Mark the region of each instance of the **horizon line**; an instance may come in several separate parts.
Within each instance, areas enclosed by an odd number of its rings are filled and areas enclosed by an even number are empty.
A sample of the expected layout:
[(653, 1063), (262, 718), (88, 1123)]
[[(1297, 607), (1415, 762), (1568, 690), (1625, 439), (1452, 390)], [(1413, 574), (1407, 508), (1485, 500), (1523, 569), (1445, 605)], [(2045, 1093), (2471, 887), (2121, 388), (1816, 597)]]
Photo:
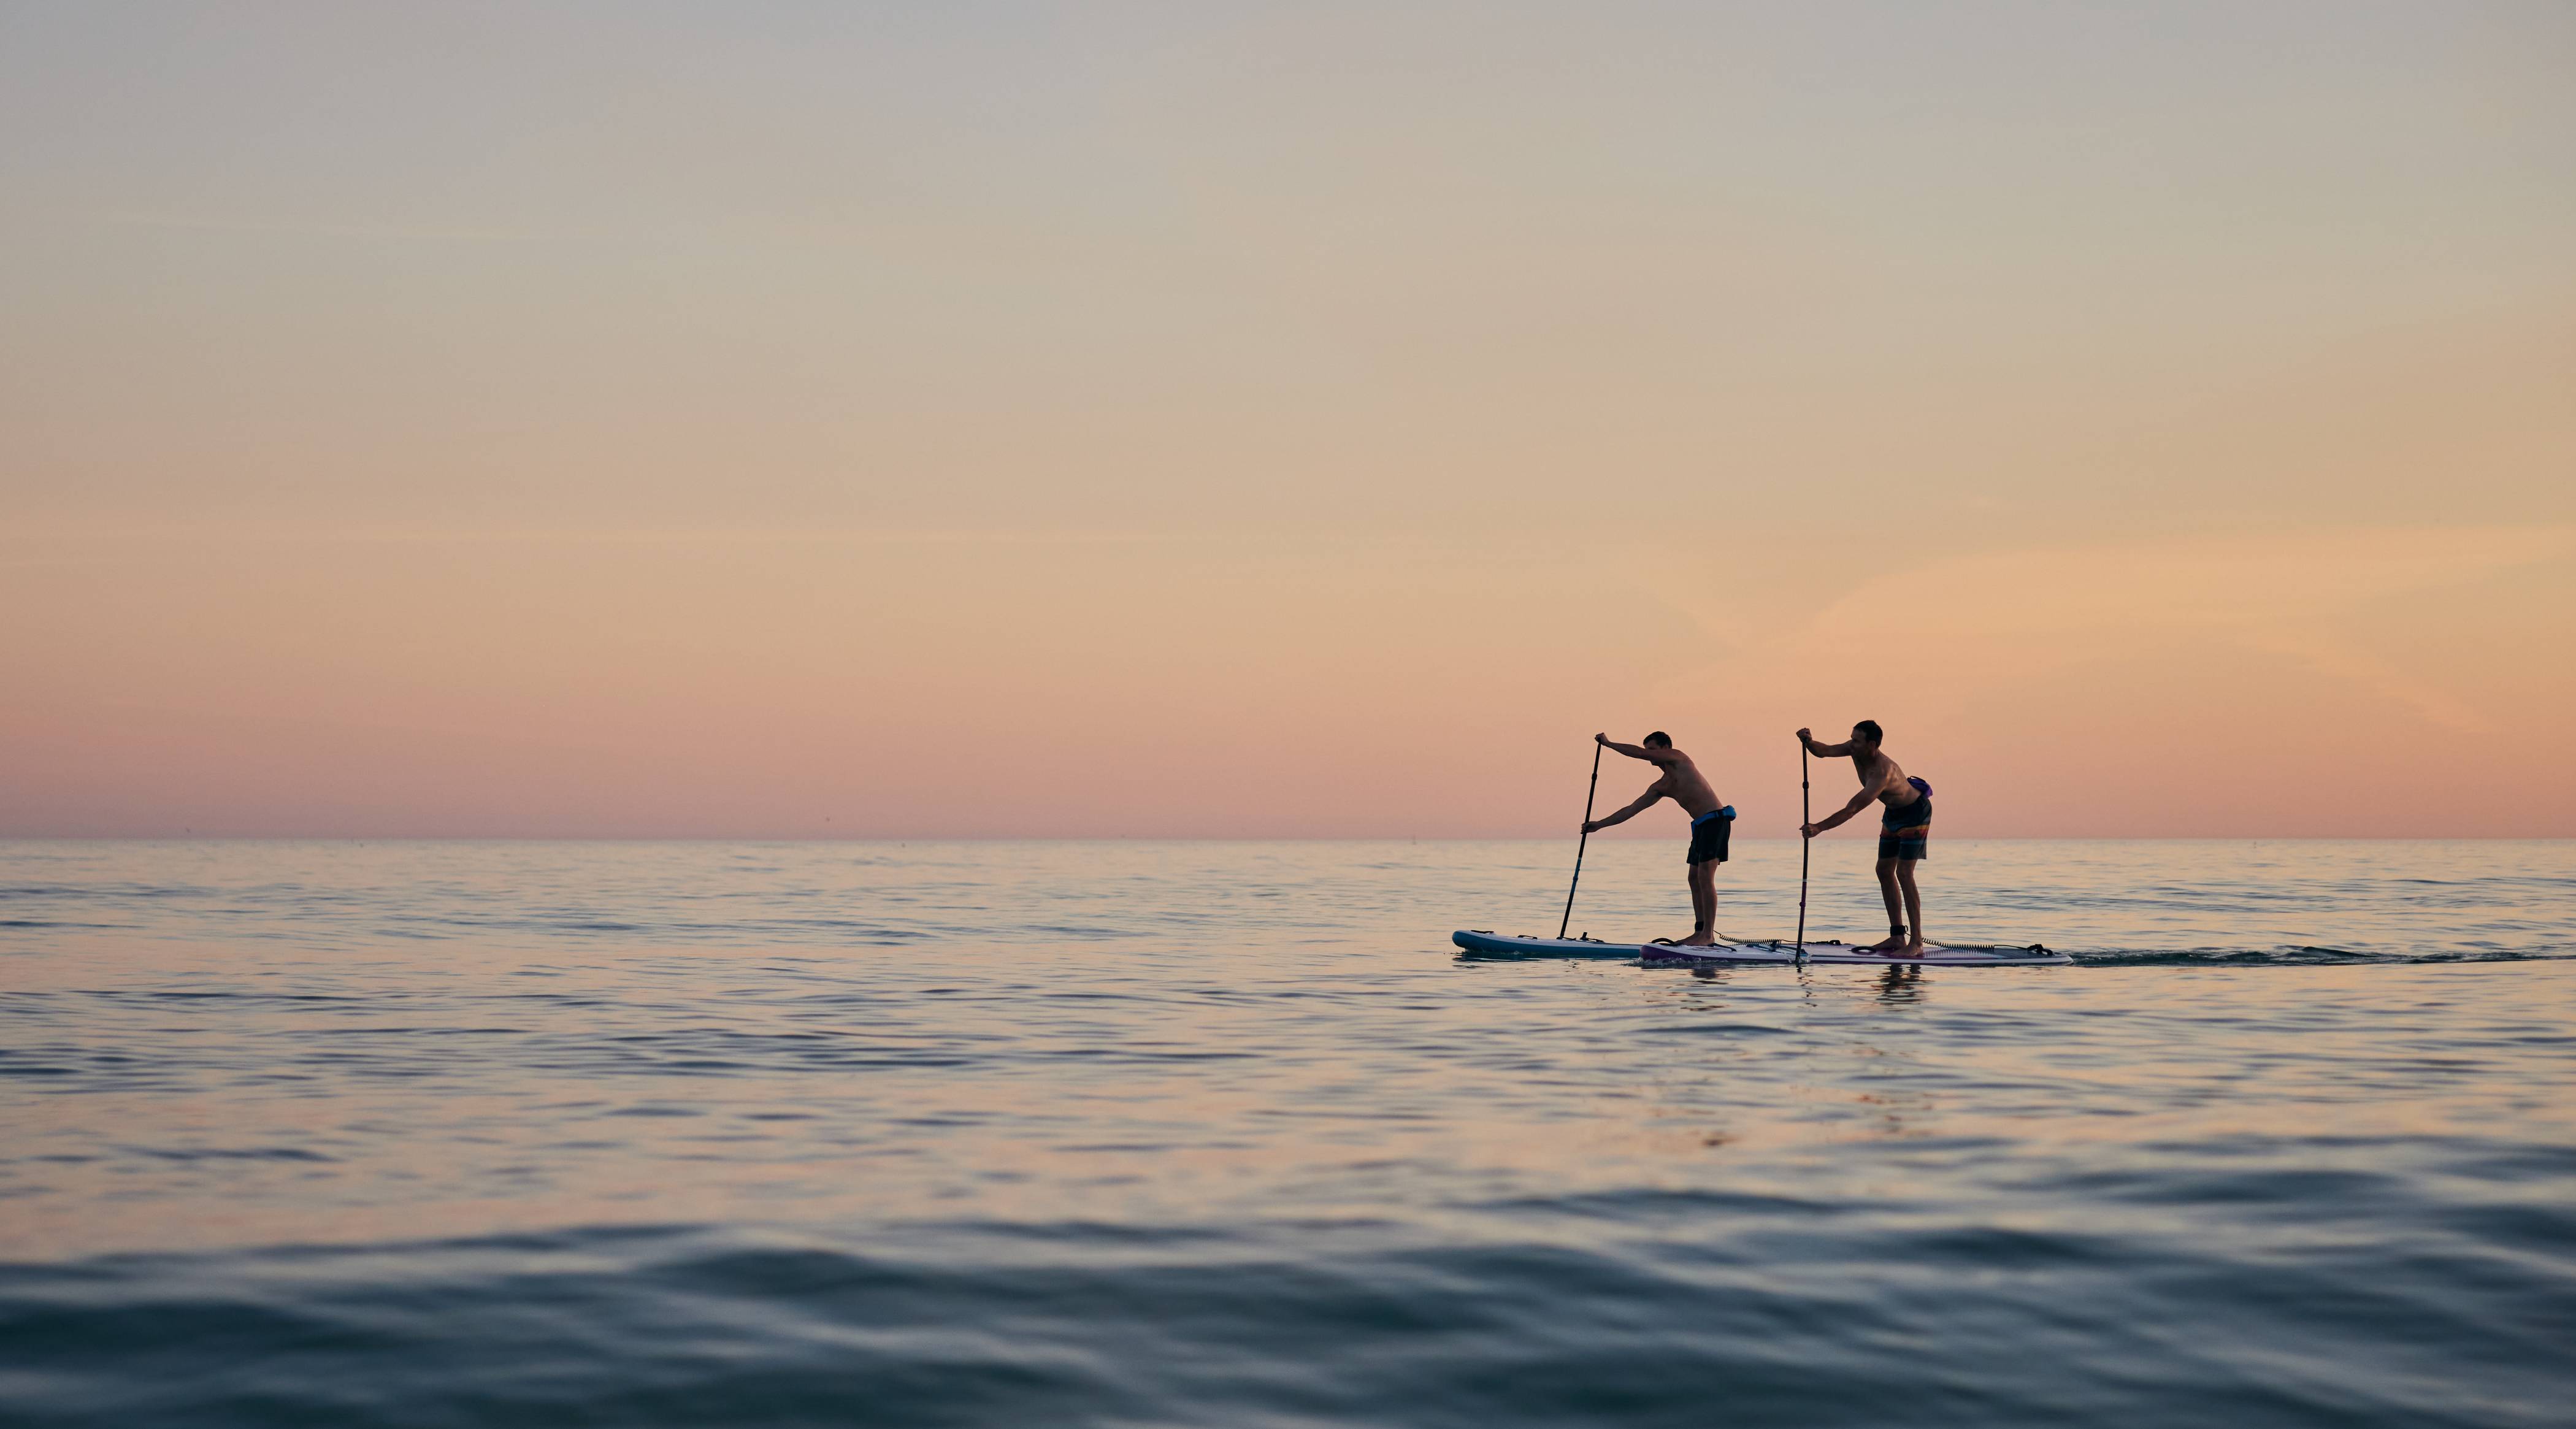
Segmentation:
[[(180, 832), (176, 833), (0, 834), (0, 843), (138, 843), (161, 842), (299, 843), (505, 843), (924, 844), (1135, 843), (1200, 844), (1309, 843), (1557, 843), (1555, 836), (1477, 835), (851, 835), (537, 834), (264, 834)], [(2157, 835), (1995, 834), (1950, 836), (1949, 843), (2025, 842), (2384, 843), (2423, 842), (2569, 842), (2576, 834), (2336, 834), (2161, 834)], [(1796, 842), (1783, 836), (1741, 836), (1736, 843), (1788, 844)], [(1639, 837), (1604, 840), (1608, 842), (1650, 844), (1675, 840)]]

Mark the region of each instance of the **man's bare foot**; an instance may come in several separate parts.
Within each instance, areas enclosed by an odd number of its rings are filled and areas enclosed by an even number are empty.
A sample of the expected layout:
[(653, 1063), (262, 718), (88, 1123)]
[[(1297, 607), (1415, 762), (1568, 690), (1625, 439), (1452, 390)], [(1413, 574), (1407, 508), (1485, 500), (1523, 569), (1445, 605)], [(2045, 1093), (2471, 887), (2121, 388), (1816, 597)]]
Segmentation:
[(1672, 946), (1687, 947), (1708, 947), (1717, 944), (1712, 934), (1705, 932), (1695, 932)]
[(1919, 937), (1910, 941), (1903, 950), (1906, 956), (1918, 957), (1924, 954), (1926, 950), (1926, 945)]
[(1907, 944), (1907, 937), (1902, 933), (1893, 935), (1861, 951), (1876, 953), (1893, 953), (1901, 951)]

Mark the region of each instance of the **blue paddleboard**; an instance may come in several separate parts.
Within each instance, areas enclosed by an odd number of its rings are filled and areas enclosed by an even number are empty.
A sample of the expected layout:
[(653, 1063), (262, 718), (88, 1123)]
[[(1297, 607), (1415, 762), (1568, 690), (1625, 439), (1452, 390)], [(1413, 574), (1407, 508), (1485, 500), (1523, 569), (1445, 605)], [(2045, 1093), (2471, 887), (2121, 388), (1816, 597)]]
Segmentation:
[(1466, 954), (1473, 957), (1501, 959), (1524, 958), (1593, 958), (1635, 960), (1640, 956), (1640, 945), (1579, 938), (1574, 939), (1495, 934), (1485, 930), (1461, 930), (1453, 933), (1453, 942)]

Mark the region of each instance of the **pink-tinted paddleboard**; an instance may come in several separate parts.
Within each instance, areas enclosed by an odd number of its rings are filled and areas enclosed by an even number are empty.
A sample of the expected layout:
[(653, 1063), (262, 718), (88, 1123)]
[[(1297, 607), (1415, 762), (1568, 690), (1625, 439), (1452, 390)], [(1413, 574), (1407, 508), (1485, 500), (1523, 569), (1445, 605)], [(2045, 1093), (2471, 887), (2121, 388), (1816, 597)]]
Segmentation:
[[(2072, 964), (2071, 957), (2034, 944), (2026, 947), (1928, 945), (1918, 953), (1877, 953), (1834, 941), (1809, 941), (1804, 947), (1803, 962), (1854, 965), (1989, 966), (2044, 966)], [(1640, 959), (1649, 963), (1763, 965), (1801, 962), (1799, 945), (1785, 939), (1705, 948), (1684, 948), (1655, 944), (1641, 946)]]

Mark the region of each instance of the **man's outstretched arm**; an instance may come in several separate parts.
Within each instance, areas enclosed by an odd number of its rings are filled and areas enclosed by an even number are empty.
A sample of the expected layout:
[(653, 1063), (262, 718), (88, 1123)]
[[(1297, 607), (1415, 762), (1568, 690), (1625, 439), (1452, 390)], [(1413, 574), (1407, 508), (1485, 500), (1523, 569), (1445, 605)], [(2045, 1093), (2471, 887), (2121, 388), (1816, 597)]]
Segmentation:
[(1841, 810), (1815, 823), (1803, 826), (1802, 831), (1808, 838), (1845, 823), (1873, 802), (1878, 792), (1874, 789), (1863, 789)]
[(1658, 789), (1651, 788), (1629, 805), (1609, 815), (1584, 825), (1584, 829), (1587, 833), (1623, 822), (1660, 800), (1665, 795)]
[(1812, 738), (1810, 729), (1802, 728), (1796, 733), (1804, 748), (1817, 757), (1849, 757), (1853, 752), (1853, 743), (1849, 741), (1828, 745), (1818, 743)]
[(1669, 750), (1650, 750), (1642, 746), (1622, 743), (1609, 740), (1605, 733), (1597, 733), (1595, 741), (1604, 747), (1628, 757), (1656, 764), (1660, 767), (1669, 759)]

